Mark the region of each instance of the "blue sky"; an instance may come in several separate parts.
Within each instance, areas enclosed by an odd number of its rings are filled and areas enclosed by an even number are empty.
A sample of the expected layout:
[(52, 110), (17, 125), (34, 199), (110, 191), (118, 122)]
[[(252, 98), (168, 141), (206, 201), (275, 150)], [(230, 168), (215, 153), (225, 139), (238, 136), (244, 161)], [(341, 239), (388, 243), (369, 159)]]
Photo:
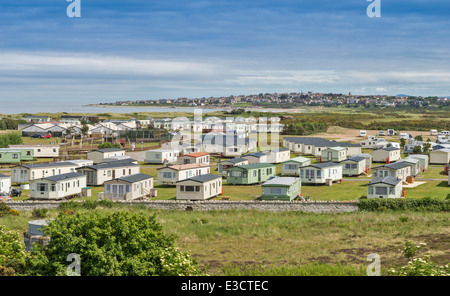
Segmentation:
[(450, 5), (449, 1), (411, 0), (381, 0), (381, 18), (368, 18), (366, 8), (370, 3), (363, 0), (322, 1), (318, 0), (219, 0), (215, 1), (131, 0), (126, 1), (104, 0), (81, 0), (81, 18), (68, 18), (65, 11), (69, 3), (63, 0), (1, 0), (0, 5), (0, 102), (22, 102), (31, 101), (54, 102), (60, 100), (93, 103), (123, 99), (144, 99), (222, 96), (271, 92), (336, 92), (360, 94), (400, 94), (449, 96), (450, 92)]

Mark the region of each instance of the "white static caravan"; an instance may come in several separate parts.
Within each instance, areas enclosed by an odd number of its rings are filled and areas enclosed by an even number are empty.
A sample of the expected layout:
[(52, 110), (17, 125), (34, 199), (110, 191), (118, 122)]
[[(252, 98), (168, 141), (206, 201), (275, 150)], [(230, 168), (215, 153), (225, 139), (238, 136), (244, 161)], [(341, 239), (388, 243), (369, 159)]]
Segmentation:
[(366, 161), (365, 164), (366, 169), (371, 169), (372, 165), (372, 162), (373, 158), (372, 154), (366, 153), (362, 153), (360, 154), (356, 154), (351, 157), (361, 157), (365, 158)]
[(202, 164), (198, 164), (194, 163), (194, 164), (177, 165), (167, 166), (162, 168), (158, 168), (158, 177), (157, 182), (161, 185), (176, 185), (176, 182), (184, 180), (192, 177), (211, 173), (209, 165)]
[(52, 162), (50, 163), (39, 163), (22, 165), (16, 166), (12, 168), (11, 181), (13, 183), (27, 183), (34, 179), (38, 179), (47, 177), (52, 176), (74, 172), (78, 165), (70, 162)]
[(401, 153), (400, 148), (392, 147), (383, 147), (385, 148), (378, 149), (373, 151), (373, 162), (380, 162), (387, 163), (394, 162), (400, 159), (401, 158), (400, 151)]
[(222, 161), (218, 164), (218, 175), (222, 177), (226, 177), (227, 175), (227, 168), (228, 168), (241, 165), (245, 165), (249, 164), (248, 159), (240, 157)]
[(258, 163), (268, 163), (267, 159), (267, 155), (261, 152), (254, 152), (256, 153), (252, 153), (244, 155), (241, 157), (247, 159), (249, 164)]
[(154, 182), (153, 181), (153, 176), (141, 173), (130, 175), (104, 182), (105, 188), (104, 192), (99, 193), (99, 200), (105, 199), (110, 200), (132, 200), (145, 197), (150, 194), (151, 189), (153, 189)]
[(367, 185), (367, 198), (402, 198), (402, 180), (394, 177), (389, 176), (387, 177), (381, 178), (373, 180)]
[(448, 148), (442, 148), (444, 149), (435, 150), (430, 152), (430, 163), (435, 164), (446, 164), (450, 163), (450, 149)]
[(414, 158), (419, 160), (419, 168), (422, 173), (428, 169), (429, 160), (428, 155), (416, 154), (412, 154), (408, 157), (410, 158)]
[(420, 167), (420, 160), (416, 158), (406, 157), (408, 158), (398, 160), (397, 163), (405, 162), (411, 166), (411, 173), (410, 171), (411, 176), (415, 177), (416, 176), (421, 172)]
[(430, 135), (433, 136), (437, 136), (438, 135), (438, 131), (434, 129), (430, 130)]
[(346, 176), (358, 176), (362, 174), (366, 169), (366, 158), (362, 157), (356, 157), (354, 156), (349, 158), (342, 161), (341, 163), (343, 166), (343, 175)]
[(59, 157), (59, 152), (60, 146), (58, 145), (10, 145), (7, 147), (12, 148), (26, 148), (33, 149), (33, 156), (36, 158), (55, 158)]
[(88, 159), (93, 161), (95, 165), (104, 162), (104, 159), (106, 159), (118, 156), (125, 156), (125, 151), (121, 149), (117, 148), (111, 148), (107, 149), (102, 149), (90, 152), (87, 153), (87, 157)]
[(75, 160), (67, 160), (63, 162), (69, 162), (74, 164), (78, 167), (80, 167), (92, 165), (94, 164), (92, 160), (82, 159), (79, 159)]
[(330, 162), (326, 162), (324, 163), (320, 163), (311, 165), (304, 167), (299, 167), (299, 175), (303, 183), (322, 184), (326, 184), (328, 179), (333, 182), (342, 180), (342, 172), (343, 172), (342, 168), (342, 164)]
[(78, 173), (68, 173), (64, 174), (46, 177), (30, 181), (30, 199), (35, 200), (53, 200), (62, 199), (74, 196), (81, 194), (82, 188), (86, 187), (86, 176), (82, 174)]
[(179, 155), (179, 150), (177, 149), (156, 149), (154, 150), (150, 150), (146, 152), (145, 161), (146, 164), (164, 164), (165, 162), (170, 163), (176, 163)]
[(281, 175), (284, 176), (299, 176), (299, 168), (305, 166), (307, 166), (311, 164), (311, 159), (309, 158), (299, 156), (299, 157), (292, 158), (282, 163), (282, 168)]
[(178, 156), (177, 164), (183, 164), (198, 163), (210, 165), (210, 154), (205, 152), (195, 152), (197, 153), (192, 153)]
[(321, 161), (324, 162), (339, 162), (345, 160), (347, 157), (347, 148), (341, 147), (328, 147), (330, 148), (323, 149), (321, 152)]
[(290, 150), (286, 148), (276, 148), (268, 150), (262, 151), (260, 152), (267, 155), (267, 162), (269, 163), (276, 164), (281, 163), (290, 159)]
[(367, 134), (366, 130), (360, 130), (360, 135), (358, 136), (363, 137), (367, 136)]
[(140, 166), (130, 161), (114, 161), (116, 162), (111, 162), (77, 168), (77, 172), (85, 174), (87, 177), (87, 185), (100, 186), (105, 182), (113, 179), (135, 174), (140, 173)]
[(411, 173), (412, 169), (412, 164), (405, 162), (395, 162), (397, 163), (393, 163), (380, 166), (372, 168), (372, 180), (382, 178), (389, 176), (398, 178), (406, 182), (406, 178), (412, 175)]
[(5, 192), (9, 193), (11, 188), (11, 176), (2, 174), (0, 174), (0, 192)]
[(176, 185), (176, 200), (206, 200), (222, 194), (222, 179), (220, 176), (212, 174), (205, 174), (203, 175), (197, 176), (177, 182)]

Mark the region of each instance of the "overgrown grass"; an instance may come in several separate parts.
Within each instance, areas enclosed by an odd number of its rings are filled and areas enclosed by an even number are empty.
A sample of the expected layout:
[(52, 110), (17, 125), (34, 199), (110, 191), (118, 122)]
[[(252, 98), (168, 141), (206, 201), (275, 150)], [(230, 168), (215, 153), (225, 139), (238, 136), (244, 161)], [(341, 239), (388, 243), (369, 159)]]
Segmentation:
[[(59, 213), (74, 214), (87, 211), (117, 211), (140, 212), (155, 216), (166, 232), (177, 236), (177, 246), (183, 251), (189, 251), (207, 270), (210, 275), (358, 275), (368, 266), (367, 256), (373, 252), (381, 256), (383, 270), (400, 266), (406, 263), (399, 250), (407, 240), (427, 243), (427, 247), (438, 264), (448, 264), (450, 256), (448, 252), (450, 245), (450, 220), (447, 212), (366, 212), (338, 214), (318, 214), (295, 212), (264, 212), (243, 210), (196, 212), (152, 210), (141, 206), (114, 205), (98, 203), (68, 205), (58, 210), (50, 210), (46, 216), (50, 219), (56, 217)], [(7, 216), (0, 218), (0, 224), (6, 225), (7, 229), (26, 232), (29, 220), (34, 220), (31, 212), (21, 212), (19, 216)]]
[(311, 264), (299, 265), (275, 266), (265, 267), (255, 266), (245, 267), (233, 265), (224, 267), (222, 271), (225, 276), (362, 276), (366, 275), (366, 271), (361, 265), (359, 268), (354, 266), (339, 264), (334, 265), (330, 264), (322, 264), (315, 263)]

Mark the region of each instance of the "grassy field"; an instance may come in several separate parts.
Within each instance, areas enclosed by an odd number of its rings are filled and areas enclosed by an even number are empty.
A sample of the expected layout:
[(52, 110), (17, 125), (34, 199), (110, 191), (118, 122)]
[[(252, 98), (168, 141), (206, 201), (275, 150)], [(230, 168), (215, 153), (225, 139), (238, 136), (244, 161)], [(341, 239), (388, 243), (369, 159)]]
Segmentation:
[[(399, 213), (395, 212), (331, 214), (314, 214), (295, 212), (284, 212), (280, 213), (249, 211), (216, 211), (206, 212), (158, 211), (136, 207), (121, 207), (108, 209), (98, 208), (94, 211), (139, 211), (151, 215), (155, 214), (157, 219), (163, 226), (164, 231), (177, 236), (176, 244), (181, 250), (190, 252), (211, 275), (256, 275), (260, 274), (277, 275), (363, 275), (367, 264), (366, 258), (370, 253), (380, 254), (384, 274), (391, 268), (406, 264), (407, 260), (401, 256), (400, 250), (407, 240), (417, 243), (423, 242), (428, 244), (424, 251), (430, 251), (434, 261), (440, 264), (447, 264), (450, 258), (448, 251), (450, 247), (450, 221), (448, 213)], [(0, 218), (0, 224), (6, 225), (7, 229), (22, 232), (26, 231), (28, 221), (35, 219), (30, 212), (23, 212), (18, 216), (8, 216)], [(58, 210), (51, 210), (49, 218), (58, 216)], [(87, 211), (84, 209), (75, 209), (75, 212)]]

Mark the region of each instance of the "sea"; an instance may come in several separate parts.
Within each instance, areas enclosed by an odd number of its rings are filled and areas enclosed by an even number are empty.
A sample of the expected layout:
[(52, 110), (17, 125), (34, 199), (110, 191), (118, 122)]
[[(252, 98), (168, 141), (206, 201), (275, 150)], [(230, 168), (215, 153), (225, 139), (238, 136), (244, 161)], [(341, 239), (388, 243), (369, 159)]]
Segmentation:
[(116, 106), (112, 107), (102, 106), (90, 106), (64, 102), (52, 103), (38, 103), (16, 104), (9, 102), (7, 103), (0, 103), (0, 114), (7, 114), (9, 115), (25, 113), (33, 114), (40, 113), (58, 113), (65, 112), (70, 114), (73, 113), (90, 113), (94, 114), (103, 113), (124, 113), (147, 112), (163, 112), (167, 113), (180, 112), (190, 112), (194, 113), (195, 110), (201, 109), (203, 113), (209, 113), (219, 111), (224, 111), (230, 109), (210, 108), (178, 107), (173, 108), (169, 107), (145, 107), (123, 106)]

